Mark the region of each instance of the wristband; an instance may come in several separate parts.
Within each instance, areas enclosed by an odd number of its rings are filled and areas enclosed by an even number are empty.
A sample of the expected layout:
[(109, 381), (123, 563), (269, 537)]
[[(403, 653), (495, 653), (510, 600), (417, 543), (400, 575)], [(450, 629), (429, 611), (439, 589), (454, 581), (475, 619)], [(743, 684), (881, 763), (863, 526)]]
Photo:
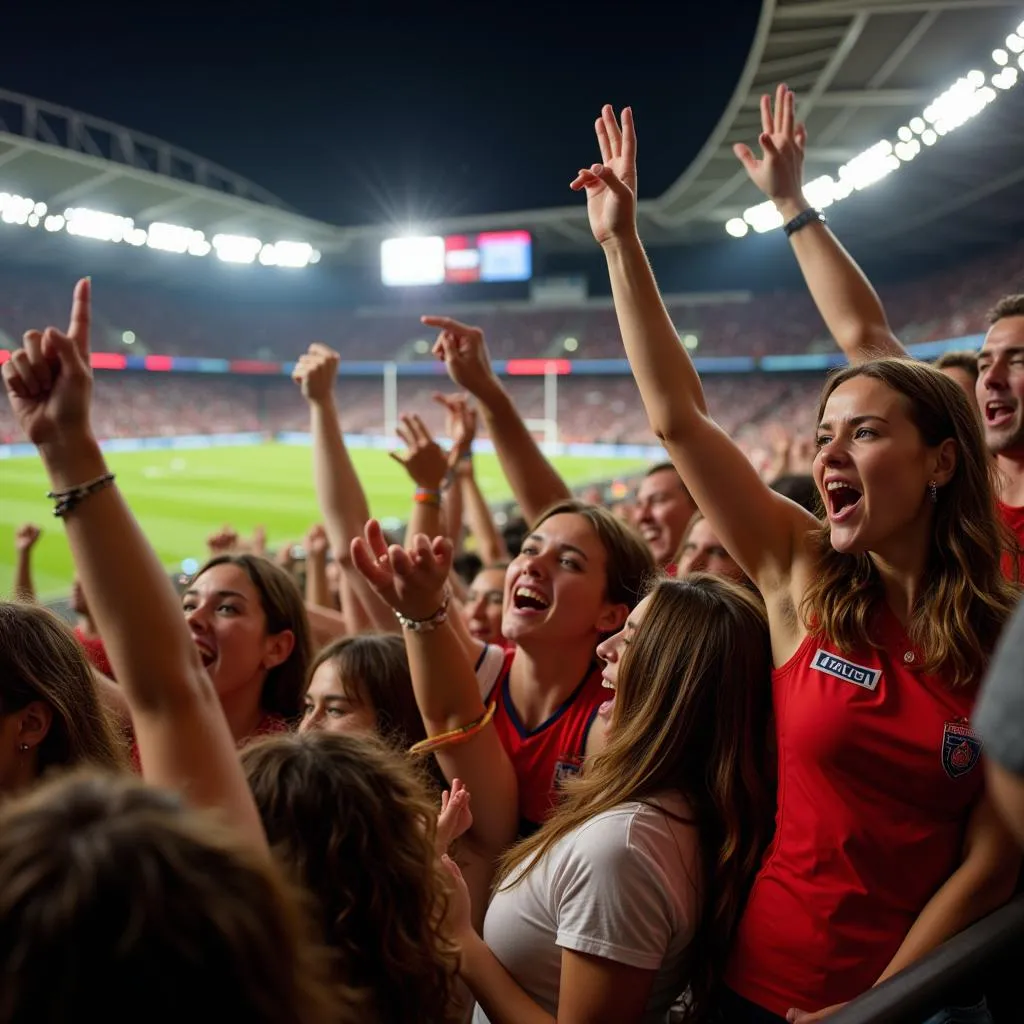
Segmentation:
[(484, 729), (492, 719), (496, 711), (497, 701), (492, 701), (483, 715), (477, 720), (466, 725), (418, 742), (409, 749), (409, 754), (421, 756), (428, 754), (440, 748), (465, 742)]
[(433, 631), (446, 622), (451, 598), (451, 589), (446, 585), (444, 593), (440, 607), (428, 618), (420, 620), (410, 618), (397, 611), (395, 613), (397, 619), (402, 627), (416, 633), (424, 633)]
[(783, 226), (784, 233), (788, 238), (811, 223), (816, 222), (827, 224), (827, 219), (821, 211), (810, 207), (803, 211)]
[(85, 498), (113, 484), (116, 475), (108, 473), (75, 487), (58, 492), (51, 491), (45, 496), (55, 501), (53, 516), (63, 518), (79, 504)]
[(418, 504), (424, 504), (436, 506), (440, 506), (441, 502), (441, 490), (418, 487), (414, 493), (414, 502)]

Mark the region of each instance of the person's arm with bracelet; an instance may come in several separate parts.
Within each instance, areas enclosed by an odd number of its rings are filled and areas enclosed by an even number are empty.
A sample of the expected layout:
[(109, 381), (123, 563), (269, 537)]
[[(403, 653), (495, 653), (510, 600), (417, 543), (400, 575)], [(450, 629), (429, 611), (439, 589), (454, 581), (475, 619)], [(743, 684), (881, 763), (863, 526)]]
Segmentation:
[(13, 589), (14, 599), (25, 603), (34, 603), (37, 598), (31, 568), (32, 551), (42, 532), (39, 527), (31, 523), (25, 523), (16, 530), (15, 537), (16, 560)]
[(314, 481), (319, 505), (332, 550), (338, 563), (342, 606), (351, 629), (358, 631), (371, 628), (394, 631), (394, 619), (390, 612), (352, 566), (349, 553), (352, 540), (359, 536), (369, 516), (367, 499), (343, 437), (333, 393), (340, 358), (337, 352), (322, 344), (313, 344), (297, 363), (293, 375), (309, 405), (314, 459)]
[(762, 132), (759, 138), (762, 154), (759, 160), (747, 145), (738, 142), (733, 149), (753, 183), (774, 203), (783, 220), (791, 245), (811, 295), (830, 333), (852, 364), (884, 356), (907, 357), (907, 351), (892, 332), (879, 297), (862, 271), (825, 223), (825, 217), (811, 207), (803, 193), (803, 169), (806, 134), (805, 126), (795, 121), (795, 95), (785, 85), (777, 87), (774, 106), (769, 95), (761, 98)]
[(130, 710), (145, 779), (155, 784), (181, 789), (194, 805), (215, 808), (254, 844), (266, 849), (266, 839), (220, 701), (201, 661), (172, 584), (117, 487), (90, 425), (92, 374), (90, 367), (90, 281), (81, 280), (75, 288), (69, 330), (27, 331), (23, 346), (3, 367), (3, 377), (12, 408), (29, 440), (36, 446), (49, 479), (57, 516), (63, 519), (78, 577)]
[(550, 505), (571, 497), (571, 492), (561, 477), (541, 451), (505, 388), (493, 372), (481, 330), (446, 317), (424, 316), (422, 322), (441, 331), (432, 351), (445, 362), (451, 380), (476, 396), (503, 471), (527, 521), (533, 521)]

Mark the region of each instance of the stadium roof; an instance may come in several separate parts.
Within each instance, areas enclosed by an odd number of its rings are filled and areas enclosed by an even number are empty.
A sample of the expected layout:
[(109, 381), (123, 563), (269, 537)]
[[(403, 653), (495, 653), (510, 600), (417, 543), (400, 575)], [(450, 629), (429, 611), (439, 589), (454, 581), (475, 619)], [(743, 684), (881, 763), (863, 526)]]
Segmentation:
[[(674, 245), (725, 240), (724, 222), (763, 200), (736, 161), (730, 147), (739, 140), (754, 144), (760, 128), (759, 96), (783, 80), (798, 93), (798, 113), (809, 128), (806, 180), (832, 173), (852, 157), (882, 139), (895, 139), (896, 132), (972, 66), (992, 71), (991, 52), (1024, 12), (1021, 0), (764, 0), (750, 52), (733, 94), (702, 150), (663, 195), (640, 203), (640, 232), (649, 245)], [(392, 225), (341, 228), (297, 214), (275, 196), (239, 175), (161, 140), (54, 104), (0, 89), (0, 182), (57, 210), (75, 205), (131, 216), (137, 224), (165, 220), (203, 231), (207, 238), (223, 233), (307, 242), (335, 261), (375, 264), (381, 239), (396, 232)], [(898, 256), (949, 246), (1003, 241), (1024, 222), (1024, 86), (1007, 91), (978, 117), (942, 141), (933, 154), (849, 202), (857, 214), (847, 219), (840, 204), (834, 212), (845, 238), (884, 241), (887, 253)], [(443, 233), (526, 227), (546, 251), (594, 251), (582, 201), (558, 208), (466, 217), (420, 225), (426, 231)], [(19, 260), (50, 262), (59, 252), (42, 231), (18, 233)], [(641, 111), (641, 176), (643, 148), (658, 141), (644, 137)], [(150, 261), (139, 261), (135, 272), (145, 275)]]
[[(652, 245), (677, 245), (724, 238), (724, 222), (763, 200), (731, 153), (734, 142), (754, 144), (760, 131), (759, 97), (784, 80), (798, 95), (798, 116), (808, 123), (809, 141), (805, 179), (833, 173), (845, 162), (916, 117), (940, 93), (974, 66), (994, 70), (990, 55), (1024, 12), (1021, 0), (764, 0), (751, 49), (733, 94), (710, 138), (678, 179), (662, 196), (641, 202), (639, 216), (642, 237)], [(1024, 215), (1024, 89), (1013, 89), (969, 125), (945, 140), (928, 167), (919, 164), (893, 179), (891, 188), (867, 190), (863, 195), (886, 192), (890, 204), (872, 198), (867, 218), (859, 202), (854, 232), (886, 239), (890, 251), (965, 241), (990, 242), (1006, 239), (1009, 221)], [(441, 232), (482, 230), (509, 227), (528, 228), (549, 252), (593, 248), (584, 208), (580, 203), (552, 209), (459, 218), (424, 226)], [(971, 207), (971, 223), (952, 223), (948, 215)], [(640, 111), (641, 176), (644, 145), (657, 145), (657, 139), (644, 138)], [(365, 227), (351, 231), (377, 240), (382, 231)], [(968, 160), (960, 161), (957, 149), (968, 149)], [(923, 243), (919, 228), (933, 226)], [(681, 103), (690, 86), (679, 83)]]
[[(340, 228), (300, 215), (277, 197), (252, 182), (204, 158), (155, 137), (55, 104), (0, 88), (0, 177), (5, 189), (45, 202), (52, 211), (81, 206), (133, 218), (139, 224), (164, 220), (204, 231), (208, 238), (218, 233), (250, 235), (272, 241), (288, 239), (306, 241), (325, 253), (346, 245)], [(54, 250), (35, 232), (18, 234), (19, 251), (30, 261), (34, 248)]]

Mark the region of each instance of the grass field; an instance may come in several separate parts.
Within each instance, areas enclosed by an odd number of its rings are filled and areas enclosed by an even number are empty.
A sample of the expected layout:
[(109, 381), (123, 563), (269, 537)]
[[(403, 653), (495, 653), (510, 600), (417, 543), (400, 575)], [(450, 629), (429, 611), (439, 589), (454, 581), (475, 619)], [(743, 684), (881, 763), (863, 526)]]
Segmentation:
[[(254, 447), (112, 453), (107, 458), (125, 496), (162, 561), (170, 568), (179, 568), (183, 559), (205, 557), (205, 537), (227, 523), (246, 536), (259, 524), (266, 528), (269, 547), (300, 541), (309, 525), (319, 519), (312, 483), (310, 448), (268, 444)], [(36, 522), (44, 531), (33, 552), (34, 580), (40, 598), (57, 597), (67, 591), (74, 571), (61, 523), (52, 517), (52, 503), (44, 496), (49, 488), (37, 458), (0, 460), (0, 598), (11, 594), (14, 564), (14, 531), (23, 522)], [(412, 485), (406, 473), (381, 450), (353, 450), (352, 457), (369, 497), (372, 514), (381, 518), (406, 518), (411, 504)], [(631, 461), (565, 457), (552, 460), (569, 483), (579, 484), (630, 472), (644, 465)], [(499, 501), (510, 495), (495, 456), (482, 454), (476, 458), (478, 480), (488, 500)]]

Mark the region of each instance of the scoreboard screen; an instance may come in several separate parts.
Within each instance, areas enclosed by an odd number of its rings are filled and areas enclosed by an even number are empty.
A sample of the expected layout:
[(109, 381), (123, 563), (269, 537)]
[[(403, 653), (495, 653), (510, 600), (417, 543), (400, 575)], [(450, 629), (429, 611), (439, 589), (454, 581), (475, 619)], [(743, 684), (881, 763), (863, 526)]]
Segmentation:
[(461, 283), (527, 282), (532, 274), (532, 241), (529, 232), (521, 230), (459, 235), (395, 238), (385, 240), (381, 246), (381, 281), (388, 286), (407, 286)]

